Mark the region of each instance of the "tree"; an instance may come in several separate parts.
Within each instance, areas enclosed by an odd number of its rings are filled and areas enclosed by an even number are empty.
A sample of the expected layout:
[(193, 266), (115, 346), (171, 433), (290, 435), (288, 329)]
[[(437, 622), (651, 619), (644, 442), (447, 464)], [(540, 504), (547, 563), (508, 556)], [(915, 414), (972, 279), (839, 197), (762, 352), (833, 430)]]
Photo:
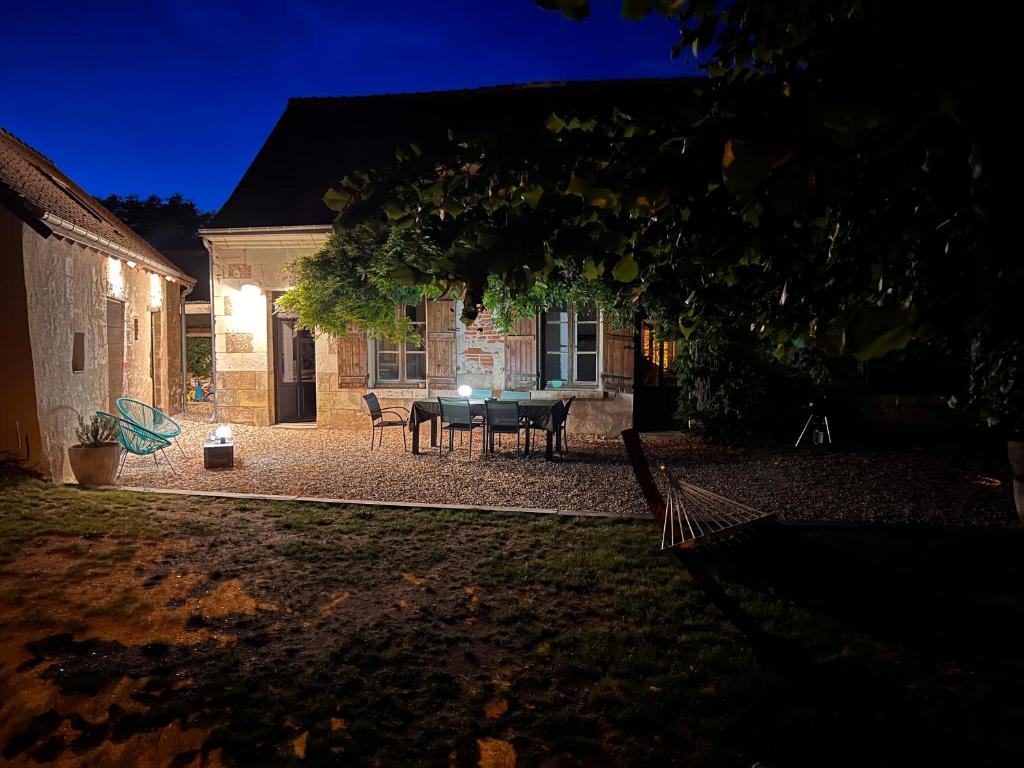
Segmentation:
[[(824, 374), (823, 357), (841, 353), (866, 361), (923, 342), (966, 364), (972, 350), (999, 350), (1015, 337), (1014, 302), (1024, 284), (1014, 223), (1021, 201), (1021, 162), (1016, 152), (1016, 123), (1003, 116), (1019, 113), (1020, 90), (1007, 81), (1013, 51), (981, 7), (960, 15), (937, 13), (919, 3), (785, 0), (626, 2), (623, 15), (635, 19), (654, 12), (677, 19), (681, 32), (674, 54), (703, 56), (709, 79), (680, 87), (679, 96), (627, 114), (614, 108), (581, 114), (552, 114), (535, 134), (453, 135), (449, 147), (423, 154), (415, 144), (399, 151), (397, 164), (352, 175), (324, 196), (343, 231), (407, 230), (435, 245), (437, 257), (404, 262), (395, 272), (411, 283), (462, 287), (468, 322), (488, 295), (509, 303), (543, 301), (549, 290), (588, 290), (617, 312), (652, 317), (681, 337), (741, 329), (773, 357)], [(991, 422), (1013, 416), (1009, 402), (1021, 396), (1012, 365), (989, 367), (991, 374), (976, 382)], [(585, 0), (542, 0), (537, 3), (579, 20), (590, 10)], [(985, 360), (974, 359), (972, 369), (985, 370)]]

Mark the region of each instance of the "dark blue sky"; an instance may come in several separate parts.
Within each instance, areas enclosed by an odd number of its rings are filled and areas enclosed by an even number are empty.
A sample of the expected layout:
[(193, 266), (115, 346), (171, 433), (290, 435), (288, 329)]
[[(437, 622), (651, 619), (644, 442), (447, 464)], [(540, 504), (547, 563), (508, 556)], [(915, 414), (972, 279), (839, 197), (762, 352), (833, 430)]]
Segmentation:
[(0, 125), (39, 149), (92, 194), (183, 194), (209, 209), (220, 207), (269, 133), (290, 96), (353, 95), (469, 87), (540, 80), (623, 78), (682, 74), (693, 65), (669, 59), (669, 47), (677, 36), (673, 23), (657, 18), (633, 24), (618, 17), (619, 0), (593, 0), (593, 17), (580, 24), (537, 8), (531, 0), (292, 0), (288, 2), (25, 2), (6, 6), (0, 36), (5, 74), (0, 85)]

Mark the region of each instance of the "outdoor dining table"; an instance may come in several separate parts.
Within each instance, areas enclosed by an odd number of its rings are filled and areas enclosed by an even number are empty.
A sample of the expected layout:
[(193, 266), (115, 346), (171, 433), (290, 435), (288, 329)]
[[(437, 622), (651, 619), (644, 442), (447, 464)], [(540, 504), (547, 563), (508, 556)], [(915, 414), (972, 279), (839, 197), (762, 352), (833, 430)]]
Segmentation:
[[(533, 426), (544, 429), (546, 434), (545, 449), (545, 459), (550, 461), (553, 456), (553, 448), (557, 442), (559, 452), (561, 448), (561, 434), (556, 425), (553, 410), (562, 401), (555, 399), (533, 399), (529, 400), (517, 400), (520, 416), (528, 418)], [(422, 422), (430, 421), (430, 446), (437, 447), (438, 420), (440, 416), (440, 405), (436, 399), (416, 400), (411, 409), (408, 425), (412, 435), (412, 454), (419, 455), (419, 427)], [(483, 416), (485, 412), (485, 400), (469, 400), (472, 416)], [(529, 429), (526, 440), (526, 453), (529, 454)]]

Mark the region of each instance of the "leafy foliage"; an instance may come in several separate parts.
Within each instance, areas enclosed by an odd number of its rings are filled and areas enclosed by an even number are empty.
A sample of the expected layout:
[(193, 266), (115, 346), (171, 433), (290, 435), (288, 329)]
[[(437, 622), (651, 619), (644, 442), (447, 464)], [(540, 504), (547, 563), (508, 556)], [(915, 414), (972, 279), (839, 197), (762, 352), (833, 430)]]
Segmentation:
[[(690, 339), (741, 334), (766, 357), (824, 374), (820, 356), (846, 354), (866, 361), (923, 341), (965, 363), (971, 349), (997, 350), (1017, 334), (1013, 308), (1024, 282), (1014, 220), (1022, 204), (1021, 164), (1004, 158), (1017, 141), (1015, 123), (1002, 117), (1020, 107), (1021, 90), (1006, 78), (1014, 49), (982, 12), (939, 14), (924, 4), (787, 0), (625, 2), (622, 14), (631, 19), (658, 12), (681, 25), (675, 55), (700, 56), (710, 76), (659, 93), (646, 108), (551, 113), (543, 127), (472, 135), (452, 131), (450, 145), (425, 153), (416, 144), (398, 149), (396, 165), (352, 174), (324, 197), (344, 232), (408, 231), (435, 247), (431, 256), (406, 260), (404, 276), (418, 285), (462, 286), (465, 322), (484, 304), (515, 315), (567, 291), (584, 290), (621, 315), (654, 318), (666, 332)], [(537, 4), (578, 20), (590, 13), (587, 2), (543, 0)]]
[(87, 447), (101, 447), (117, 443), (117, 426), (110, 418), (101, 416), (97, 414), (93, 414), (87, 423), (80, 414), (75, 432), (80, 445)]
[(195, 337), (186, 337), (186, 350), (187, 370), (192, 375), (205, 379), (210, 377), (212, 370), (212, 343), (209, 338)]
[(298, 258), (291, 266), (295, 286), (277, 301), (278, 307), (296, 313), (298, 326), (343, 337), (356, 326), (376, 338), (399, 342), (415, 340), (416, 336), (410, 320), (396, 311), (396, 306), (415, 304), (425, 297), (437, 298), (447, 291), (435, 286), (417, 284), (412, 274), (418, 265), (439, 258), (438, 248), (412, 231), (383, 230), (375, 231), (365, 229), (332, 236), (326, 245), (316, 253)]

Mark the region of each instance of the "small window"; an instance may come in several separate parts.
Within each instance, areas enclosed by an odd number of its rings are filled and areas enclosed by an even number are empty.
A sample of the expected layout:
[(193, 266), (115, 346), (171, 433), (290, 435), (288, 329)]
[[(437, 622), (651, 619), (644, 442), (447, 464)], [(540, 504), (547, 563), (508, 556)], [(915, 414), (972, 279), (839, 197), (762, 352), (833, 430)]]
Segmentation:
[(414, 384), (418, 386), (426, 380), (426, 349), (425, 345), (426, 327), (426, 303), (422, 301), (415, 305), (404, 306), (398, 308), (399, 317), (405, 316), (410, 322), (414, 331), (419, 337), (419, 343), (408, 342), (401, 344), (381, 340), (376, 343), (376, 381), (382, 384)]
[(139, 321), (137, 317), (133, 318), (133, 329), (134, 341), (138, 341), (139, 337)]
[(553, 307), (544, 313), (542, 326), (543, 340), (543, 373), (546, 384), (559, 382), (553, 386), (566, 386), (577, 385), (592, 386), (597, 383), (598, 365), (598, 311), (594, 304), (562, 305)]
[(72, 369), (73, 373), (81, 372), (84, 370), (85, 346), (85, 337), (84, 332), (75, 332), (73, 339), (72, 364)]

